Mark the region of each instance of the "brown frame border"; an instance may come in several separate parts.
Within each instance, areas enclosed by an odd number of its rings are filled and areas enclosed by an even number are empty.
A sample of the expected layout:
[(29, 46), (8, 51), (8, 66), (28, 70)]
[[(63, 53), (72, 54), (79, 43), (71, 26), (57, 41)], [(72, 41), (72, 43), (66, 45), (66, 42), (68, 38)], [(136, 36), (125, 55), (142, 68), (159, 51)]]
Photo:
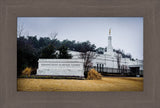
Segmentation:
[[(160, 101), (160, 95), (158, 91), (160, 91), (160, 87), (158, 85), (160, 81), (159, 75), (160, 67), (160, 52), (159, 48), (160, 44), (159, 42), (160, 38), (160, 30), (158, 30), (160, 27), (160, 6), (159, 8), (160, 2), (157, 0), (143, 0), (139, 1), (133, 0), (111, 0), (113, 1), (105, 0), (101, 1), (97, 0), (64, 0), (60, 1), (56, 0), (45, 0), (47, 1), (39, 0), (34, 1), (32, 0), (1, 0), (0, 3), (0, 107), (3, 108), (45, 108), (43, 107), (52, 108), (50, 107), (70, 108), (74, 107), (78, 108), (82, 107), (93, 108), (140, 108), (160, 108), (160, 103), (157, 102)], [(29, 16), (36, 17), (40, 16), (46, 17), (50, 16), (61, 17), (65, 16), (72, 17), (135, 17), (144, 17), (144, 81), (144, 92), (17, 92), (16, 67), (16, 47), (16, 21), (18, 16)]]

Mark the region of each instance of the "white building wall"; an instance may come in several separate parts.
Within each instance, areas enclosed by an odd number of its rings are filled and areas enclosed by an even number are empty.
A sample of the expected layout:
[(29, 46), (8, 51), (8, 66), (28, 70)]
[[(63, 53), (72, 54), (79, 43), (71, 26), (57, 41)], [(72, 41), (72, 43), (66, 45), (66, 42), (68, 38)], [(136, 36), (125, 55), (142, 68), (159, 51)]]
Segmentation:
[[(116, 54), (114, 51), (112, 54), (106, 52), (105, 54), (96, 54), (96, 58), (92, 60), (92, 62), (93, 66), (97, 66), (97, 64), (102, 64), (105, 66), (103, 67), (114, 68), (118, 68)], [(128, 69), (130, 66), (139, 66), (141, 71), (142, 69), (143, 71), (143, 61), (141, 60), (137, 60), (133, 61), (128, 58), (121, 58), (120, 66), (121, 64), (121, 66), (123, 65), (127, 66)], [(79, 59), (80, 57), (80, 52), (73, 51), (69, 51), (70, 55), (71, 53), (73, 57), (71, 58), (74, 59)]]

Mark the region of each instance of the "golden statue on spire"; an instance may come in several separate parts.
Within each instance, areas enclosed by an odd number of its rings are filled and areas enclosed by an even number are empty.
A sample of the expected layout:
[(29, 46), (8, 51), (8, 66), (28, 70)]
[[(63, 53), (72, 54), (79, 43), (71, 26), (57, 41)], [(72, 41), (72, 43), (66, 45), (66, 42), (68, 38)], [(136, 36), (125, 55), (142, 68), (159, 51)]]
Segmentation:
[(111, 27), (109, 30), (109, 35), (111, 35)]

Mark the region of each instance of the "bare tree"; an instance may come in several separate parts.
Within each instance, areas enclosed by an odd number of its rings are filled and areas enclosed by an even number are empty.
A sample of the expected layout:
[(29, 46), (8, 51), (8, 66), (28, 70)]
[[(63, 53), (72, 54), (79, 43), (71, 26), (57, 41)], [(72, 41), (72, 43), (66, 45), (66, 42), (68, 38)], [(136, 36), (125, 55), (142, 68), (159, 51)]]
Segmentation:
[(91, 51), (86, 51), (88, 52), (81, 52), (80, 54), (80, 58), (83, 59), (84, 59), (84, 63), (85, 71), (88, 71), (89, 67), (93, 66), (92, 65), (92, 61), (95, 57), (96, 53)]
[(59, 34), (56, 32), (53, 33), (52, 31), (49, 35), (49, 37), (50, 37), (52, 41), (52, 45), (54, 45), (57, 39), (56, 36)]
[(55, 40), (57, 35), (59, 34), (56, 32), (53, 33), (52, 31), (49, 35), (52, 40)]
[(121, 59), (121, 55), (118, 51), (116, 56), (117, 62), (117, 66), (120, 73), (120, 71)]
[(22, 24), (18, 24), (17, 33), (18, 38), (19, 37), (23, 35), (24, 35), (24, 25)]

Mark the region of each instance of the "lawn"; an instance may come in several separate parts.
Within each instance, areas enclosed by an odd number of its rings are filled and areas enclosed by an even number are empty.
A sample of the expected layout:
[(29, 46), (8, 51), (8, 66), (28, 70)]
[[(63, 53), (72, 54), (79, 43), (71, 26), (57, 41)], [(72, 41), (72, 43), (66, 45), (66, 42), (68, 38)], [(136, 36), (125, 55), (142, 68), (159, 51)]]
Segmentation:
[(18, 78), (17, 81), (17, 90), (20, 91), (143, 91), (143, 78), (129, 77), (103, 77), (102, 80), (84, 80), (66, 79), (36, 79)]

